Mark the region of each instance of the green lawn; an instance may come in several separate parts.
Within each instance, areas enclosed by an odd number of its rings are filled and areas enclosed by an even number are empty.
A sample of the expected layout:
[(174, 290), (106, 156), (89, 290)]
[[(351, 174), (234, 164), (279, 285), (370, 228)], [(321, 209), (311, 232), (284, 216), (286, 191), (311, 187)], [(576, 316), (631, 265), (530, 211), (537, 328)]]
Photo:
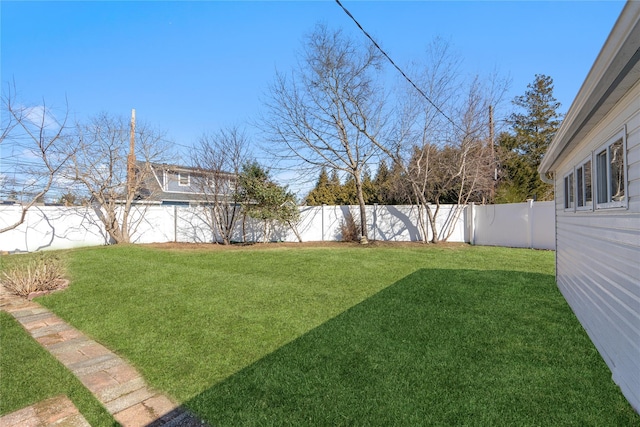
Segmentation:
[(466, 246), (429, 246), (417, 244), (409, 247), (347, 246), (285, 248), (259, 245), (223, 251), (164, 250), (141, 246), (119, 246), (81, 249), (66, 253), (72, 284), (67, 291), (38, 299), (70, 323), (131, 361), (152, 385), (174, 396), (213, 425), (471, 425), (637, 425), (640, 420), (612, 382), (610, 373), (555, 286), (553, 252)]
[(4, 312), (0, 312), (0, 415), (4, 415), (46, 399), (62, 394), (68, 396), (92, 426), (113, 426), (118, 425), (108, 413), (83, 385), (62, 365), (56, 360), (34, 340), (27, 333), (10, 315)]

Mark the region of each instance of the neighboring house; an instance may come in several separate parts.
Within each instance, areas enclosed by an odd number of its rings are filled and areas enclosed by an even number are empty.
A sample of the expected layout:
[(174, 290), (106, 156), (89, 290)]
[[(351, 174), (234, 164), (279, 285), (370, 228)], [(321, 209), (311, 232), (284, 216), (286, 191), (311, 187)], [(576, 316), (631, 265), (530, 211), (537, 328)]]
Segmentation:
[(541, 177), (553, 176), (556, 199), (556, 280), (559, 288), (612, 372), (612, 377), (636, 411), (640, 411), (640, 1), (629, 1), (625, 6), (551, 144), (539, 168)]
[(212, 203), (223, 200), (229, 200), (233, 197), (232, 189), (237, 178), (234, 174), (223, 172), (216, 172), (190, 167), (166, 164), (151, 163), (147, 165), (143, 162), (137, 162), (138, 170), (148, 167), (145, 179), (145, 185), (140, 194), (140, 199), (167, 205), (184, 205)]

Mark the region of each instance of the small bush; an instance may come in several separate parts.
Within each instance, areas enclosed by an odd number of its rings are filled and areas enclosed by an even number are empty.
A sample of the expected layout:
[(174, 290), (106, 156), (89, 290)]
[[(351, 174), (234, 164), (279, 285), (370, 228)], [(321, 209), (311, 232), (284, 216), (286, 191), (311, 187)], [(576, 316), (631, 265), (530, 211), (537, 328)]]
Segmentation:
[(354, 218), (350, 211), (341, 223), (340, 225), (341, 237), (342, 241), (349, 242), (359, 242), (361, 235), (360, 225)]
[(63, 287), (66, 283), (64, 276), (64, 268), (61, 260), (55, 257), (47, 256), (41, 256), (39, 259), (32, 260), (25, 264), (17, 266), (2, 272), (0, 279), (0, 284), (4, 285), (7, 290), (14, 294), (25, 297), (33, 292), (54, 290)]

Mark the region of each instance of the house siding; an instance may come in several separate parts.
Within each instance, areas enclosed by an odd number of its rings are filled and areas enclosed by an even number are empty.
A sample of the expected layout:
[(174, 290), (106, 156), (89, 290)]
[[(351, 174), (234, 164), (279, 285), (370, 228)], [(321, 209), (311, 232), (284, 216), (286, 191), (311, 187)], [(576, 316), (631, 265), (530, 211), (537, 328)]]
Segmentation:
[[(559, 288), (612, 372), (612, 377), (636, 410), (640, 410), (640, 83), (637, 83), (581, 142), (577, 149), (567, 155), (556, 171), (556, 213), (557, 223), (556, 246), (557, 283)], [(584, 211), (565, 210), (563, 177), (626, 126), (627, 136), (627, 207)]]
[[(201, 189), (197, 186), (193, 175), (188, 172), (183, 172), (179, 174), (178, 172), (169, 172), (166, 174), (167, 180), (165, 187), (165, 192), (191, 193), (196, 194), (201, 193)], [(180, 175), (189, 177), (189, 185), (180, 185), (179, 180)]]
[[(149, 176), (144, 185), (141, 198), (148, 201), (180, 206), (184, 205), (206, 203), (215, 197), (219, 200), (227, 197), (230, 201), (232, 184), (237, 178), (235, 174), (224, 172), (219, 177), (224, 180), (216, 180), (218, 194), (213, 194), (213, 186), (205, 185), (210, 172), (203, 170), (198, 170), (184, 166), (161, 164), (153, 164), (147, 165), (143, 162), (138, 162), (138, 168), (150, 167), (153, 176)], [(189, 185), (180, 185), (179, 176), (188, 177)]]

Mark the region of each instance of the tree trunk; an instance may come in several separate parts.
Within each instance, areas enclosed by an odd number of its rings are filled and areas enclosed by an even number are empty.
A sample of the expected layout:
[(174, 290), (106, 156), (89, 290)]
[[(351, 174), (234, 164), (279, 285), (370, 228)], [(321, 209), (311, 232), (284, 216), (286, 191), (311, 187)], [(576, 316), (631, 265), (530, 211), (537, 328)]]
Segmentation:
[(436, 220), (437, 214), (439, 210), (439, 204), (440, 203), (436, 202), (436, 208), (434, 213), (428, 204), (425, 205), (427, 212), (432, 232), (432, 237), (430, 242), (435, 244), (439, 242), (439, 237), (437, 229)]
[[(427, 201), (423, 193), (417, 185), (416, 183), (412, 182), (411, 185), (416, 205), (417, 203), (419, 224), (423, 235), (423, 242), (428, 244), (429, 240), (429, 227), (430, 226), (434, 235), (435, 235), (435, 222), (432, 218), (431, 212)], [(428, 227), (425, 220), (425, 211), (430, 225)]]
[(246, 243), (246, 217), (247, 219), (246, 213), (243, 213), (242, 224), (242, 242), (245, 243)]
[(366, 212), (366, 208), (363, 193), (361, 178), (359, 172), (354, 175), (355, 181), (360, 213), (361, 234), (360, 241), (361, 244), (368, 244), (367, 227)]
[(296, 236), (299, 242), (300, 243), (304, 242), (303, 241), (295, 225), (291, 221), (287, 221), (287, 223), (290, 227)]
[(263, 243), (268, 243), (269, 225), (268, 227), (269, 223), (268, 220), (264, 219)]

